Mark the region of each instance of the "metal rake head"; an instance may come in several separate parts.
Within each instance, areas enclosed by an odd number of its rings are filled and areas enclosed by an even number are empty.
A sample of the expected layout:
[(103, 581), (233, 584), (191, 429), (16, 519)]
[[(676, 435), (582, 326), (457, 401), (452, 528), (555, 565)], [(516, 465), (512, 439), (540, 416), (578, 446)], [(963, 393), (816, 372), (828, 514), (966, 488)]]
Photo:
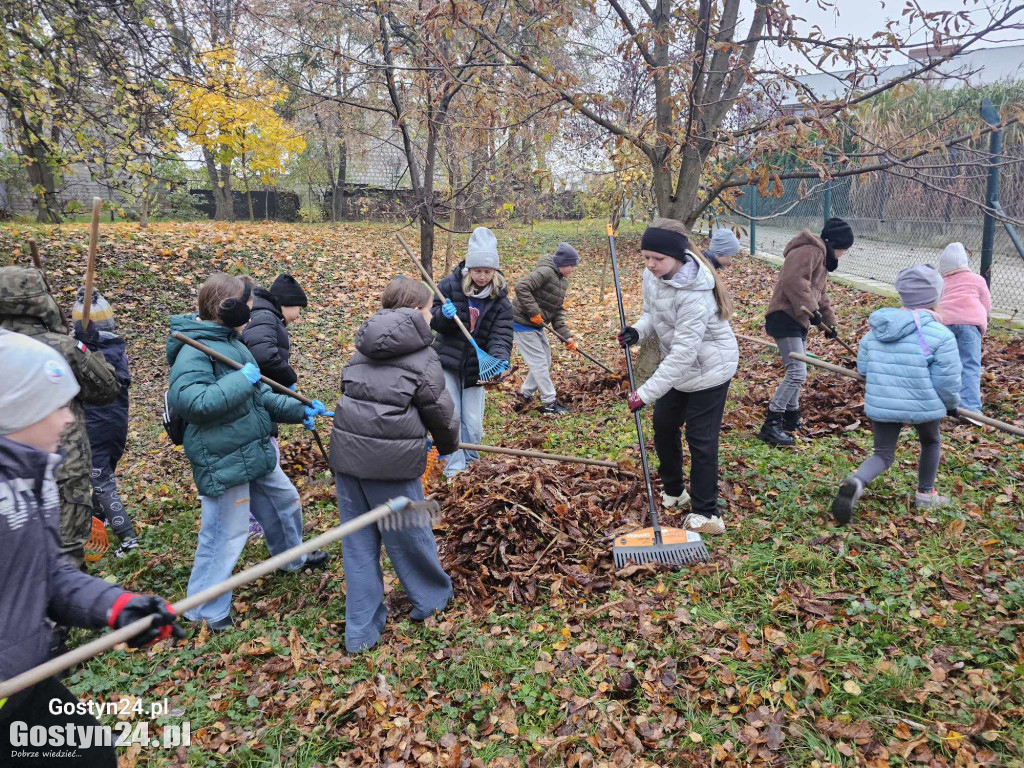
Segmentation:
[(411, 503), (403, 509), (386, 516), (377, 523), (379, 529), (388, 531), (415, 528), (431, 528), (441, 520), (441, 513), (439, 504), (433, 500), (425, 500)]

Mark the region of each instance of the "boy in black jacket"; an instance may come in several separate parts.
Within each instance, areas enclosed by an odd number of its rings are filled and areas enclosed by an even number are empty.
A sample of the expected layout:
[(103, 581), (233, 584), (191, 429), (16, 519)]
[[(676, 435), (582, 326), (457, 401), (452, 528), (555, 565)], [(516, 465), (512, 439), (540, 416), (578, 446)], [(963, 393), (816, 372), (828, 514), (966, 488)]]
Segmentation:
[[(93, 514), (109, 523), (120, 544), (114, 555), (118, 559), (138, 549), (138, 538), (130, 517), (119, 494), (115, 473), (117, 465), (125, 450), (129, 423), (129, 389), (131, 382), (125, 340), (116, 334), (116, 324), (111, 307), (99, 291), (94, 289), (91, 306), (90, 327), (96, 330), (96, 347), (113, 369), (121, 391), (113, 402), (102, 405), (85, 404), (86, 427), (91, 451), (91, 467), (90, 480), (93, 491)], [(76, 336), (83, 334), (81, 319), (84, 309), (85, 288), (80, 286), (72, 314)]]
[[(62, 430), (75, 419), (67, 405), (80, 390), (69, 365), (55, 350), (22, 334), (0, 330), (0, 680), (6, 681), (48, 660), (52, 631), (48, 618), (68, 626), (119, 628), (151, 614), (158, 616), (151, 628), (130, 643), (136, 647), (172, 635), (184, 637), (170, 604), (155, 595), (137, 595), (79, 571), (61, 551), (58, 529), (59, 499), (54, 473), (62, 458), (57, 452)], [(54, 677), (0, 700), (0, 764), (6, 766), (55, 764), (42, 758), (15, 756), (23, 750), (11, 745), (11, 732), (34, 727), (99, 726), (92, 714), (53, 715), (53, 702), (75, 705), (78, 699)], [(113, 746), (66, 746), (78, 752), (74, 765), (114, 767), (118, 764)]]

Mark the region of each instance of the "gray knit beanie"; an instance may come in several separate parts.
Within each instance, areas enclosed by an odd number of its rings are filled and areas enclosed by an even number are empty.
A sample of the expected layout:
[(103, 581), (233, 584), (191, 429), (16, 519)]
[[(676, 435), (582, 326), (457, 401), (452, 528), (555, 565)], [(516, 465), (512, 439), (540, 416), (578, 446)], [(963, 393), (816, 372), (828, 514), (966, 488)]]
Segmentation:
[(559, 268), (566, 266), (574, 266), (578, 264), (580, 260), (577, 250), (567, 242), (562, 242), (556, 249), (553, 256), (555, 266)]
[(907, 308), (931, 308), (937, 305), (942, 295), (944, 284), (942, 277), (936, 269), (930, 264), (922, 264), (906, 268), (897, 274), (894, 285), (899, 294), (903, 306)]
[(465, 263), (466, 269), (479, 268), (499, 269), (499, 259), (497, 247), (497, 240), (494, 234), (487, 227), (477, 227), (472, 234), (469, 241)]
[(68, 364), (60, 354), (47, 345), (25, 335), (0, 329), (0, 435), (6, 435), (23, 429), (42, 420), (58, 409), (68, 404), (78, 393), (80, 388)]

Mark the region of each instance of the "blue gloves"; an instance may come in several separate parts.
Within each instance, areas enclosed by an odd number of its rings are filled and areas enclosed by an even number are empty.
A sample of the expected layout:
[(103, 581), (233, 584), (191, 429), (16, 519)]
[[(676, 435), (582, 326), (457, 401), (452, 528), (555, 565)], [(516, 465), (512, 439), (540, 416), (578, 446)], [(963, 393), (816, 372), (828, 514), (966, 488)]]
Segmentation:
[(445, 318), (450, 319), (454, 318), (457, 314), (457, 308), (450, 299), (446, 299), (442, 305), (441, 308), (442, 313)]
[(252, 385), (255, 385), (260, 382), (261, 376), (259, 367), (253, 363), (246, 363), (241, 369), (241, 371)]
[(432, 449), (434, 444), (432, 438), (428, 435), (426, 438), (426, 450), (428, 453)]
[(313, 399), (312, 405), (305, 407), (305, 417), (302, 422), (303, 426), (309, 430), (315, 430), (315, 418), (318, 416), (326, 416), (333, 417), (335, 413), (327, 411), (325, 406), (321, 401)]

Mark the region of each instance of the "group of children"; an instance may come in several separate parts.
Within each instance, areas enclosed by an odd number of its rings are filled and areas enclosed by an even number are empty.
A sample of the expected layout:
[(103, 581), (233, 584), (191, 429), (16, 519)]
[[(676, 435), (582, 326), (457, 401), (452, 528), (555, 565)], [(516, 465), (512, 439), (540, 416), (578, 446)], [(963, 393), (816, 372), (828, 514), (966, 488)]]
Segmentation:
[[(958, 405), (969, 411), (981, 411), (981, 344), (991, 308), (991, 297), (985, 279), (970, 271), (967, 252), (961, 243), (950, 243), (940, 255), (938, 271), (930, 265), (918, 265), (902, 270), (894, 281), (903, 308), (885, 308), (870, 314), (870, 330), (860, 341), (856, 368), (866, 379), (865, 411), (873, 426), (874, 452), (853, 475), (844, 480), (832, 505), (833, 516), (841, 525), (850, 521), (854, 507), (865, 487), (893, 463), (896, 444), (903, 425), (914, 425), (922, 448), (915, 505), (926, 509), (949, 501), (934, 489), (940, 458), (939, 422), (946, 415), (956, 416)], [(810, 325), (823, 327), (826, 338), (836, 338), (836, 319), (826, 291), (827, 275), (838, 267), (840, 257), (854, 244), (854, 232), (844, 220), (829, 218), (819, 236), (805, 231), (788, 243), (765, 321), (766, 332), (774, 339), (786, 371), (769, 404), (767, 416), (758, 437), (774, 446), (792, 446), (801, 424), (799, 396), (807, 374), (806, 363), (791, 356), (793, 352), (803, 355)]]
[[(342, 370), (341, 396), (333, 413), (317, 400), (310, 407), (265, 385), (262, 375), (294, 389), (299, 377), (291, 365), (288, 325), (297, 320), (308, 298), (293, 277), (282, 274), (267, 291), (240, 277), (214, 272), (199, 289), (196, 314), (174, 316), (170, 327), (238, 363), (237, 370), (172, 337), (167, 342), (170, 408), (185, 421), (184, 446), (201, 500), (201, 528), (188, 588), (190, 596), (230, 577), (250, 533), (250, 512), (274, 555), (301, 543), (304, 525), (298, 492), (281, 469), (275, 424), (300, 422), (312, 430), (315, 418), (333, 416), (330, 458), (343, 522), (395, 497), (424, 498), (420, 480), (431, 443), (445, 459), (445, 474), (452, 477), (477, 457), (458, 446), (482, 441), (484, 401), (476, 352), (453, 320), (458, 316), (482, 350), (508, 362), (515, 342), (530, 369), (518, 396), (526, 403), (539, 393), (543, 413), (564, 413), (552, 387), (546, 326), (572, 348), (563, 299), (580, 254), (565, 242), (517, 283), (513, 301), (499, 263), (496, 237), (482, 226), (473, 233), (465, 259), (439, 285), (443, 301), (418, 281), (396, 276), (381, 296), (381, 309), (361, 325), (355, 337), (356, 352)], [(130, 381), (108, 304), (94, 295), (92, 322), (68, 337), (39, 270), (10, 267), (0, 271), (0, 325), (28, 334), (0, 333), (0, 542), (6, 574), (20, 583), (38, 578), (43, 590), (25, 620), (9, 621), (23, 608), (0, 604), (0, 662), (5, 679), (39, 662), (49, 635), (44, 613), (69, 624), (120, 626), (143, 611), (160, 614), (159, 631), (141, 640), (171, 633), (176, 618), (162, 599), (134, 596), (84, 575), (61, 557), (60, 542), (80, 548), (84, 531), (58, 535), (71, 526), (56, 509), (68, 497), (75, 525), (90, 497), (74, 487), (63, 490), (58, 442), (69, 460), (91, 463), (97, 507), (119, 532), (123, 548), (136, 537), (116, 491), (113, 474), (124, 440), (102, 441), (105, 425), (127, 423), (122, 393)], [(718, 272), (740, 249), (733, 233), (719, 229), (703, 254), (692, 252), (685, 228), (673, 220), (657, 219), (642, 233), (643, 313), (616, 338), (625, 347), (656, 336), (662, 357), (651, 378), (626, 398), (631, 412), (651, 404), (664, 507), (691, 507), (682, 525), (705, 535), (725, 532), (718, 500), (719, 436), (727, 395), (740, 355), (730, 324), (732, 300)], [(959, 404), (980, 409), (980, 347), (990, 305), (984, 281), (969, 271), (964, 247), (953, 243), (942, 255), (939, 272), (923, 264), (901, 272), (896, 283), (904, 308), (877, 310), (861, 343), (857, 369), (867, 378), (866, 414), (874, 421), (875, 453), (842, 485), (831, 510), (845, 524), (865, 486), (891, 464), (902, 424), (915, 424), (922, 446), (917, 501), (920, 507), (943, 502), (933, 488), (939, 460), (939, 420)], [(786, 446), (800, 425), (799, 391), (806, 374), (787, 355), (802, 350), (810, 324), (835, 324), (824, 281), (854, 239), (848, 224), (834, 218), (818, 237), (805, 231), (790, 243), (766, 322), (786, 365), (786, 376), (772, 400), (761, 438)], [(378, 641), (387, 617), (380, 562), (382, 542), (413, 605), (411, 619), (422, 620), (448, 605), (453, 593), (430, 528), (383, 532), (372, 526), (343, 539), (342, 553), (346, 580), (346, 646), (351, 652), (369, 648)], [(197, 608), (185, 617), (220, 632), (233, 626), (230, 593)], [(324, 567), (326, 551), (297, 558), (286, 571)], [(690, 455), (689, 490), (683, 470), (683, 428)], [(91, 425), (89, 441), (68, 432)]]

